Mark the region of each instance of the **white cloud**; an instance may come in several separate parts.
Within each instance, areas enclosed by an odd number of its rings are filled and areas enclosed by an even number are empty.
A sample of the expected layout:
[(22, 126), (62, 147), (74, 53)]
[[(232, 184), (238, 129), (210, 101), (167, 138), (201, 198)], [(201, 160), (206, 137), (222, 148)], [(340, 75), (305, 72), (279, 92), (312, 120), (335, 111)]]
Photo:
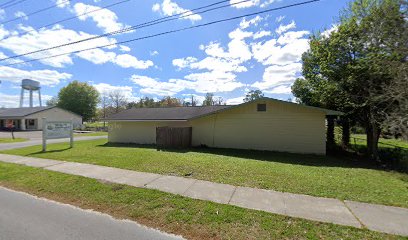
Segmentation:
[(213, 92), (213, 93), (218, 92), (229, 92), (245, 85), (241, 83), (236, 80), (236, 75), (230, 72), (216, 71), (209, 71), (207, 72), (197, 73), (193, 73), (186, 76), (185, 75), (185, 79), (192, 81), (190, 82), (183, 82), (188, 85), (185, 87), (200, 93)]
[(152, 56), (156, 56), (159, 55), (159, 52), (155, 50), (154, 51), (150, 51), (150, 55)]
[(310, 33), (309, 31), (291, 31), (289, 32), (288, 32), (279, 37), (277, 41), (278, 43), (283, 45), (284, 44), (288, 44), (292, 43), (297, 40), (306, 36), (307, 35), (311, 34)]
[(197, 62), (197, 58), (191, 57), (185, 57), (187, 58), (173, 59), (172, 62), (173, 65), (178, 67), (179, 68), (185, 68), (189, 66), (190, 66), (191, 63)]
[[(118, 18), (116, 14), (112, 11), (107, 9), (101, 9), (100, 7), (96, 6), (89, 5), (82, 3), (76, 3), (73, 8), (74, 11), (80, 20), (84, 21), (90, 18), (95, 22), (96, 22), (97, 26), (102, 29), (105, 33), (115, 31), (127, 27), (123, 24), (118, 22)], [(88, 12), (92, 12), (88, 14), (84, 14)]]
[(129, 68), (131, 67), (137, 69), (146, 69), (154, 65), (152, 61), (148, 60), (147, 61), (139, 60), (135, 57), (131, 55), (127, 54), (119, 54), (121, 55), (117, 55), (113, 62), (120, 66), (124, 68)]
[(182, 80), (171, 79), (167, 82), (161, 82), (155, 79), (145, 76), (136, 75), (132, 75), (131, 77), (131, 81), (136, 84), (140, 86), (141, 88), (140, 92), (143, 94), (150, 94), (162, 96), (172, 96), (179, 92), (184, 90), (185, 88), (182, 83), (184, 81)]
[(6, 15), (6, 13), (4, 9), (0, 9), (0, 20), (4, 19)]
[(232, 39), (231, 40), (228, 44), (229, 54), (228, 52), (229, 57), (236, 59), (238, 59), (242, 62), (249, 61), (252, 57), (252, 53), (251, 53), (249, 45), (245, 42), (245, 39), (253, 36), (253, 33), (251, 32), (242, 31), (241, 29), (237, 28), (236, 30), (232, 31), (228, 36)]
[[(12, 36), (0, 42), (0, 46), (9, 50), (16, 54), (21, 54), (46, 48), (56, 45), (59, 43), (65, 43), (95, 36), (82, 32), (77, 32), (73, 30), (65, 29), (57, 25), (50, 29), (38, 31), (30, 27), (20, 27), (25, 31), (31, 31), (31, 33), (20, 36)], [(82, 49), (87, 48), (90, 46), (95, 46), (115, 43), (117, 40), (105, 38), (101, 38), (65, 47), (58, 48), (25, 56), (28, 58), (41, 58)], [(56, 67), (62, 67), (67, 64), (73, 64), (72, 59), (70, 55), (66, 55), (48, 59), (40, 60), (41, 63)]]
[[(251, 0), (247, 2), (242, 2), (242, 0), (230, 0), (230, 4), (235, 4), (231, 6), (235, 8), (247, 8), (257, 6), (260, 4), (260, 0)], [(243, 3), (240, 3), (241, 2)]]
[(22, 18), (20, 19), (28, 20), (28, 19), (27, 15), (23, 12), (22, 11), (18, 11), (16, 12), (15, 12), (14, 16), (17, 18)]
[(193, 14), (193, 12), (187, 9), (185, 9), (181, 7), (176, 3), (171, 1), (172, 0), (163, 0), (162, 4), (157, 3), (153, 5), (152, 10), (155, 12), (159, 12), (164, 15), (166, 16), (170, 16), (178, 14), (183, 14), (180, 16), (184, 16), (184, 19), (188, 19), (194, 22), (194, 21), (198, 21), (202, 19), (202, 17), (198, 14)]
[[(197, 93), (216, 92), (230, 92), (243, 87), (250, 87), (257, 88), (269, 93), (277, 93), (286, 94), (290, 92), (290, 86), (300, 73), (302, 65), (300, 62), (302, 53), (308, 49), (308, 31), (287, 31), (295, 26), (294, 21), (287, 25), (283, 25), (279, 31), (280, 36), (276, 38), (271, 38), (266, 41), (255, 41), (258, 39), (273, 35), (270, 31), (266, 31), (262, 30), (256, 33), (249, 31), (245, 31), (253, 24), (257, 24), (259, 20), (249, 19), (241, 21), (240, 26), (229, 33), (230, 41), (224, 46), (217, 42), (211, 42), (206, 45), (202, 44), (198, 48), (207, 55), (201, 59), (191, 56), (177, 59), (173, 59), (172, 63), (180, 71), (184, 70), (188, 72), (182, 79), (172, 79), (167, 81), (139, 76), (134, 82), (140, 86), (142, 93), (146, 93), (160, 95), (172, 95), (187, 90), (192, 90)], [(262, 79), (250, 84), (244, 84), (237, 79), (237, 74), (248, 71), (246, 64), (253, 58), (265, 66), (264, 73)], [(241, 102), (243, 98), (238, 99), (234, 102), (238, 103)]]
[[(21, 62), (17, 59), (9, 59), (1, 61), (4, 63), (2, 64), (11, 64)], [(6, 55), (2, 52), (0, 52), (0, 59), (4, 59), (10, 57)], [(22, 63), (21, 65), (23, 65)]]
[(133, 101), (139, 99), (133, 95), (133, 88), (130, 86), (115, 86), (110, 84), (104, 83), (99, 83), (97, 84), (93, 84), (93, 85), (98, 91), (101, 95), (107, 95), (111, 92), (118, 91), (122, 93), (128, 101)]
[(197, 73), (193, 73), (186, 76), (185, 75), (185, 79), (170, 79), (167, 81), (162, 81), (146, 76), (134, 75), (131, 77), (131, 81), (140, 86), (140, 92), (143, 94), (150, 94), (162, 96), (172, 96), (176, 94), (185, 90), (192, 90), (199, 93), (216, 92), (227, 92), (235, 90), (235, 89), (243, 86), (243, 84), (235, 81), (236, 76), (232, 73), (228, 73), (215, 71), (208, 71), (210, 72)]
[(252, 43), (252, 49), (253, 57), (259, 62), (266, 66), (263, 76), (261, 81), (257, 81), (250, 86), (258, 88), (266, 93), (279, 94), (290, 94), (291, 91), (290, 86), (300, 74), (302, 68), (301, 59), (302, 54), (309, 49), (308, 37), (309, 33), (308, 31), (293, 31), (285, 32), (296, 26), (293, 20), (289, 25), (282, 25), (275, 31), (280, 35), (277, 39), (275, 38), (262, 42)]
[(293, 63), (285, 65), (273, 65), (266, 68), (263, 76), (263, 80), (256, 82), (251, 86), (259, 89), (264, 91), (283, 84), (290, 84), (294, 82), (294, 81), (301, 71), (302, 65), (301, 63)]
[(18, 107), (19, 103), (20, 96), (18, 95), (11, 95), (5, 94), (0, 92), (0, 108), (9, 108)]
[[(69, 29), (65, 29), (59, 25), (52, 28), (40, 31), (36, 31), (30, 27), (20, 27), (25, 31), (31, 31), (30, 33), (20, 36), (12, 36), (4, 40), (0, 41), (0, 46), (9, 50), (17, 54), (22, 54), (50, 47), (56, 45), (56, 43), (64, 43), (76, 41), (80, 39), (90, 38), (94, 36), (83, 32), (78, 32)], [(69, 64), (73, 64), (73, 54), (83, 59), (91, 62), (95, 64), (101, 64), (109, 62), (113, 63), (125, 68), (132, 67), (136, 69), (146, 69), (154, 64), (149, 60), (145, 61), (139, 60), (135, 57), (128, 54), (117, 54), (111, 51), (106, 51), (106, 49), (112, 49), (118, 47), (115, 45), (104, 48), (90, 50), (72, 54), (40, 60), (41, 63), (55, 67), (63, 67)], [(112, 44), (116, 44), (116, 39), (103, 37), (68, 46), (53, 49), (25, 56), (25, 57), (30, 59), (46, 57), (85, 49), (91, 47)]]
[(243, 99), (246, 97), (244, 96), (240, 96), (242, 97), (231, 98), (226, 100), (226, 103), (229, 105), (236, 105), (240, 104), (244, 102)]
[(103, 64), (109, 62), (115, 61), (116, 54), (112, 52), (107, 52), (101, 49), (92, 49), (94, 50), (90, 50), (77, 53), (76, 55), (95, 64)]
[(275, 21), (279, 23), (280, 22), (285, 19), (286, 16), (281, 15), (281, 16), (276, 17)]
[(160, 3), (155, 3), (152, 7), (153, 12), (159, 12), (161, 8), (161, 7)]
[(335, 24), (334, 24), (330, 27), (332, 28), (327, 29), (321, 33), (322, 36), (328, 38), (331, 34), (331, 33), (339, 31), (338, 30), (339, 25)]
[(282, 0), (267, 0), (263, 2), (260, 6), (262, 8), (264, 8), (270, 5), (275, 2), (280, 1)]
[(120, 51), (124, 52), (128, 52), (131, 51), (131, 48), (127, 46), (123, 45), (118, 46), (120, 47)]
[(260, 31), (256, 33), (253, 35), (253, 39), (256, 39), (254, 40), (268, 36), (270, 36), (273, 34), (269, 31), (265, 31), (263, 30), (261, 31)]
[(227, 48), (223, 48), (218, 42), (211, 42), (207, 45), (200, 45), (199, 49), (203, 51), (208, 56), (200, 60), (194, 57), (189, 57), (173, 60), (173, 65), (180, 69), (178, 70), (186, 68), (192, 70), (202, 70), (202, 72), (194, 72), (184, 76), (185, 81), (179, 81), (180, 84), (184, 84), (185, 88), (193, 90), (200, 93), (213, 92), (229, 92), (244, 86), (244, 84), (238, 81), (236, 73), (246, 72), (247, 68), (243, 64), (251, 59), (252, 55), (250, 47), (245, 40), (253, 36), (253, 32), (244, 31), (240, 28), (237, 28), (229, 33), (230, 42), (227, 44)]
[(269, 65), (273, 64), (280, 65), (284, 65), (300, 61), (302, 55), (309, 47), (307, 38), (304, 38), (304, 36), (310, 33), (306, 31), (298, 31), (296, 32), (288, 32), (281, 36), (277, 39), (272, 39), (267, 41), (263, 43), (259, 43), (253, 44), (252, 49), (253, 54), (254, 58), (260, 62), (265, 65)]
[(291, 23), (287, 24), (288, 25), (280, 24), (280, 26), (274, 31), (280, 35), (285, 32), (286, 32), (291, 29), (296, 28), (296, 25), (294, 21), (292, 19)]
[(183, 98), (184, 96), (183, 100), (186, 102), (191, 102), (192, 96), (193, 96), (194, 101), (198, 102), (197, 103), (197, 105), (201, 105), (204, 100), (205, 100), (205, 96), (194, 94), (182, 94)]
[(22, 79), (27, 78), (39, 81), (41, 85), (50, 86), (57, 85), (61, 81), (70, 79), (73, 75), (66, 73), (61, 73), (57, 71), (53, 70), (34, 70), (28, 71), (5, 66), (0, 66), (0, 79), (3, 81), (8, 81), (13, 83), (20, 84)]
[(9, 35), (10, 33), (8, 30), (4, 29), (3, 25), (0, 25), (0, 39), (2, 39)]
[[(0, 92), (0, 108), (15, 108), (19, 107), (20, 95), (16, 94), (16, 95), (5, 94)], [(52, 98), (52, 96), (48, 95), (42, 94), (41, 99), (42, 97), (42, 104), (45, 104), (46, 101)], [(39, 106), (39, 102), (37, 97), (35, 95), (34, 99), (34, 103), (33, 101), (34, 106)], [(26, 100), (24, 104), (27, 104)]]
[(70, 1), (64, 0), (56, 0), (56, 2), (55, 0), (56, 4), (59, 8), (63, 8), (68, 6), (70, 5)]
[(280, 94), (290, 94), (291, 92), (291, 85), (282, 85), (275, 87), (270, 90), (266, 91), (264, 91), (265, 93)]
[[(5, 94), (0, 92), (0, 108), (15, 108), (19, 107), (20, 97), (21, 96), (17, 94), (15, 95)], [(42, 103), (43, 105), (47, 102), (46, 101), (52, 98), (52, 96), (48, 95), (42, 94), (41, 99), (42, 97)], [(35, 105), (33, 106), (39, 106), (39, 102), (37, 96), (38, 95), (35, 95), (33, 104)], [(25, 107), (27, 103), (28, 105), (27, 101), (24, 101)]]
[(188, 65), (189, 68), (194, 69), (207, 70), (223, 72), (246, 72), (247, 68), (244, 66), (242, 66), (240, 61), (235, 59), (225, 58), (209, 57), (207, 57), (200, 61), (194, 62)]
[(247, 19), (245, 18), (244, 17), (240, 23), (240, 27), (241, 29), (245, 29), (253, 25), (256, 26), (257, 26), (259, 22), (263, 20), (263, 18), (258, 15), (257, 16), (249, 20), (245, 20)]

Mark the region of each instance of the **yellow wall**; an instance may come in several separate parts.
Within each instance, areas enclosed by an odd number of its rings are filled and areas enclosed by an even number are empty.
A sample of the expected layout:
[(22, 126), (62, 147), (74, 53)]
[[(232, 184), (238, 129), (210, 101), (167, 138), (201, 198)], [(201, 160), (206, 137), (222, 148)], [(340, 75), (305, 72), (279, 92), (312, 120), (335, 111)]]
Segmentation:
[(138, 122), (121, 121), (117, 122), (108, 122), (108, 142), (126, 143), (149, 144), (156, 144), (156, 127), (170, 126), (175, 127), (184, 127), (189, 125), (186, 121), (174, 122)]
[(319, 110), (307, 109), (296, 105), (267, 101), (267, 112), (257, 112), (257, 103), (248, 104), (217, 114), (191, 121), (193, 129), (193, 134), (192, 141), (194, 146), (205, 145), (212, 147), (252, 149), (302, 153), (325, 154), (326, 145), (325, 128), (325, 114)]
[(154, 144), (156, 139), (155, 130), (157, 126), (192, 126), (192, 142), (193, 146), (206, 145), (210, 147), (250, 149), (277, 151), (301, 153), (325, 154), (326, 145), (325, 140), (325, 114), (321, 111), (302, 107), (296, 105), (270, 101), (266, 101), (267, 107), (267, 112), (257, 112), (257, 103), (242, 105), (226, 111), (189, 121), (190, 122), (109, 122), (109, 142), (115, 142), (149, 144)]

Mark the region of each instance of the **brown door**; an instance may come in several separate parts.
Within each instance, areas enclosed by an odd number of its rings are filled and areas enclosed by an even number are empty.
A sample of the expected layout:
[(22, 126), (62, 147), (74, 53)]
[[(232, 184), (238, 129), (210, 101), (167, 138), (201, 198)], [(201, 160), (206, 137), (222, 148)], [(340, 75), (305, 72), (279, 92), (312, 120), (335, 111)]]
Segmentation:
[(156, 130), (156, 143), (159, 149), (160, 148), (186, 148), (191, 147), (192, 132), (192, 128), (190, 127), (157, 127)]

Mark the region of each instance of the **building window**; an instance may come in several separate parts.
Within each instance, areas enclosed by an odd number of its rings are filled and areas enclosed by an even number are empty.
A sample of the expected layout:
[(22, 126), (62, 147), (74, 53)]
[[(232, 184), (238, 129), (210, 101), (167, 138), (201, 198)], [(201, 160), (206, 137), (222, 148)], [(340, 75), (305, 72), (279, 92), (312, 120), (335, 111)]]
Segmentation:
[(29, 119), (28, 122), (29, 127), (30, 126), (34, 126), (35, 124), (35, 120), (33, 119)]
[(266, 104), (257, 104), (257, 111), (260, 112), (265, 112), (266, 110)]

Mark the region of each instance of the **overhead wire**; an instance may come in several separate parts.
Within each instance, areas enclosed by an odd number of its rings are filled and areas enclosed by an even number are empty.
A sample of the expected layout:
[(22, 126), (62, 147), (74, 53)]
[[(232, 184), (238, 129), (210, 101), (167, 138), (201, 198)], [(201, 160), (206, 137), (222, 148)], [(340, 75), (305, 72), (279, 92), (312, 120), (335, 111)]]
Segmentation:
[[(25, 16), (20, 16), (4, 21), (0, 23), (0, 25), (8, 24), (8, 23), (16, 21), (22, 19), (26, 17), (32, 16), (40, 13), (51, 9), (67, 3), (72, 1), (74, 0), (65, 0), (67, 1), (60, 2), (56, 4), (40, 9), (30, 13), (23, 15)], [(23, 1), (27, 1), (25, 0), (20, 0)]]
[(163, 32), (146, 36), (113, 43), (100, 46), (83, 49), (70, 52), (63, 53), (45, 57), (32, 59), (24, 61), (12, 63), (2, 66), (9, 66), (26, 63), (47, 59), (56, 57), (88, 51), (96, 49), (104, 48), (115, 45), (133, 42), (156, 37), (169, 34), (175, 33), (192, 29), (208, 26), (224, 22), (240, 19), (244, 17), (249, 17), (261, 14), (263, 14), (275, 11), (308, 4), (315, 2), (319, 2), (321, 0), (310, 0), (306, 1), (269, 9), (241, 15), (229, 18), (222, 19), (210, 22), (203, 24), (191, 26)]
[(11, 0), (9, 1), (8, 1), (0, 5), (0, 8), (14, 2), (18, 0)]
[(12, 37), (18, 37), (27, 34), (31, 32), (38, 31), (48, 27), (54, 26), (63, 22), (64, 22), (78, 18), (93, 13), (119, 5), (133, 0), (124, 0), (122, 1), (116, 2), (112, 4), (106, 5), (102, 7), (83, 13), (72, 17), (70, 17), (53, 22), (42, 26), (18, 33), (18, 34), (8, 36), (2, 39), (0, 39), (0, 42)]
[(75, 41), (46, 48), (40, 49), (33, 51), (21, 54), (15, 55), (5, 58), (0, 59), (0, 62), (3, 61), (32, 54), (50, 50), (57, 48), (63, 47), (80, 43), (100, 38), (118, 34), (131, 31), (142, 28), (154, 25), (168, 21), (176, 20), (178, 19), (187, 17), (196, 14), (211, 11), (246, 2), (250, 1), (252, 0), (243, 0), (235, 3), (229, 4), (223, 6), (217, 7), (200, 12), (197, 13), (196, 11), (218, 5), (229, 1), (231, 0), (224, 0), (217, 2), (180, 13), (165, 17), (146, 22), (136, 25), (124, 28), (114, 31), (103, 34), (90, 37)]
[(11, 3), (8, 5), (7, 6), (5, 2), (4, 4), (0, 6), (0, 8), (4, 10), (16, 5), (17, 5), (26, 1), (28, 0), (18, 0), (20, 1), (14, 0), (12, 0), (6, 3)]

